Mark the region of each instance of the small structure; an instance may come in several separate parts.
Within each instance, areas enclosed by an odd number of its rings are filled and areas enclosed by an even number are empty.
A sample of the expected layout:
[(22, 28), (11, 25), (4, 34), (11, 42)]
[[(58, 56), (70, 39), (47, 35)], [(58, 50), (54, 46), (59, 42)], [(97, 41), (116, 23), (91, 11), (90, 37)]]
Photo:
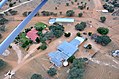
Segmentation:
[(75, 20), (72, 18), (52, 18), (49, 20), (49, 24), (60, 23), (73, 23)]
[(108, 10), (95, 10), (99, 12), (100, 11), (103, 13), (108, 13)]
[(49, 53), (48, 56), (49, 56), (52, 63), (56, 65), (54, 66), (61, 67), (62, 67), (63, 63), (63, 61), (67, 61), (68, 59), (69, 58), (74, 54), (77, 52), (79, 44), (80, 45), (83, 41), (84, 43), (85, 38), (79, 37), (77, 37), (70, 42), (65, 41), (62, 43), (57, 47), (57, 51)]
[(116, 51), (112, 52), (112, 56), (117, 57), (119, 57), (119, 50), (114, 50)]
[(27, 37), (33, 41), (33, 42), (37, 42), (35, 41), (37, 37), (39, 37), (37, 34), (38, 31), (37, 30), (33, 28), (34, 29), (30, 29), (32, 30), (27, 33)]
[(68, 61), (64, 61), (63, 64), (64, 67), (68, 66), (69, 62), (68, 64)]

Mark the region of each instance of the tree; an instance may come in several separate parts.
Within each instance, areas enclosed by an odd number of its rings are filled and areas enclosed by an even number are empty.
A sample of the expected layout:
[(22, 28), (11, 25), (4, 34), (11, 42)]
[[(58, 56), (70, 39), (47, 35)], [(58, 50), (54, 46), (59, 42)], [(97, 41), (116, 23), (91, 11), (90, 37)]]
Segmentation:
[(57, 70), (55, 68), (51, 68), (46, 72), (51, 76), (55, 76), (57, 74)]
[(85, 63), (86, 63), (84, 59), (85, 58), (81, 58), (79, 59), (75, 59), (73, 60), (73, 64), (71, 65), (73, 65), (70, 70), (68, 75), (67, 79), (82, 79), (84, 74), (85, 68)]
[(78, 31), (77, 36), (81, 37), (81, 33), (79, 32)]
[(41, 50), (43, 50), (47, 49), (47, 45), (46, 44), (42, 44), (40, 47)]
[(43, 77), (39, 74), (33, 74), (31, 77), (31, 79), (43, 79)]
[(101, 22), (104, 23), (106, 21), (106, 17), (102, 16), (103, 17), (100, 17)]
[(92, 32), (88, 32), (88, 35), (91, 36), (92, 34)]
[(71, 33), (70, 32), (68, 33), (64, 33), (65, 38), (66, 37), (70, 37)]
[(76, 13), (72, 10), (68, 10), (66, 13), (66, 16), (70, 17), (74, 15)]
[(109, 29), (104, 27), (99, 27), (97, 30), (97, 32), (103, 35), (107, 35), (109, 33)]
[(95, 42), (96, 42), (104, 46), (108, 45), (111, 41), (110, 37), (108, 36), (97, 36), (96, 40), (95, 38)]
[(83, 13), (79, 13), (78, 16), (78, 17), (82, 17)]
[(90, 44), (88, 44), (86, 48), (87, 49), (92, 49), (92, 45)]
[(38, 43), (40, 43), (40, 39), (37, 37), (35, 41)]
[(73, 54), (69, 59), (68, 57), (68, 62), (74, 63), (73, 62), (73, 61), (75, 58), (75, 56)]
[(50, 29), (51, 31), (56, 38), (58, 38), (62, 36), (64, 32), (64, 27), (63, 26), (56, 23), (56, 24), (53, 25), (49, 27), (49, 31)]
[(2, 38), (2, 34), (0, 32), (0, 40)]
[(6, 65), (7, 64), (4, 60), (0, 59), (0, 69), (4, 68)]
[(69, 6), (69, 3), (66, 3), (66, 6)]
[(77, 2), (77, 0), (74, 1)]
[(9, 21), (5, 18), (0, 18), (0, 25), (3, 25)]
[(83, 31), (84, 30), (86, 26), (86, 22), (82, 22), (79, 24), (75, 25), (75, 29), (81, 31)]

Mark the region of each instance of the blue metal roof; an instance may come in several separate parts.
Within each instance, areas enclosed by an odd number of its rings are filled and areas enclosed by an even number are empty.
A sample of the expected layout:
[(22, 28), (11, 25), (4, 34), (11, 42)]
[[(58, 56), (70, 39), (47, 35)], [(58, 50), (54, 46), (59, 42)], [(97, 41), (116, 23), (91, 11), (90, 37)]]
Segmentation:
[(65, 41), (56, 48), (61, 51), (63, 51), (61, 52), (68, 56), (71, 57), (78, 49), (78, 48), (69, 43)]

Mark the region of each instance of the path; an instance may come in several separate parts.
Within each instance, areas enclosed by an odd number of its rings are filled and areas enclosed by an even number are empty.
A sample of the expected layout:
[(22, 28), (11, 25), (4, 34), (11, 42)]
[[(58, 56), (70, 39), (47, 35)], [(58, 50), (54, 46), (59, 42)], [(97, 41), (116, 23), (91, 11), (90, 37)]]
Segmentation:
[(13, 51), (14, 49), (17, 54), (18, 58), (18, 65), (20, 63), (23, 57), (23, 55), (18, 45), (13, 43), (11, 45), (13, 49)]
[(13, 9), (19, 7), (32, 1), (34, 0), (29, 0), (31, 1), (27, 1), (22, 3), (18, 5), (7, 9), (1, 12), (0, 13), (4, 14), (3, 13), (8, 11), (10, 11), (8, 10)]

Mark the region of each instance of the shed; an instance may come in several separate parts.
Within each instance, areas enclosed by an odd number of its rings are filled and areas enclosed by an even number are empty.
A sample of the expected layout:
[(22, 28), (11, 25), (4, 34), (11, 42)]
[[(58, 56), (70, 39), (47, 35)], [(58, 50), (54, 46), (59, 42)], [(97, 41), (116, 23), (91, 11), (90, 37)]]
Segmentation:
[(49, 24), (52, 24), (56, 22), (59, 23), (73, 23), (75, 20), (72, 18), (53, 18), (49, 20)]

